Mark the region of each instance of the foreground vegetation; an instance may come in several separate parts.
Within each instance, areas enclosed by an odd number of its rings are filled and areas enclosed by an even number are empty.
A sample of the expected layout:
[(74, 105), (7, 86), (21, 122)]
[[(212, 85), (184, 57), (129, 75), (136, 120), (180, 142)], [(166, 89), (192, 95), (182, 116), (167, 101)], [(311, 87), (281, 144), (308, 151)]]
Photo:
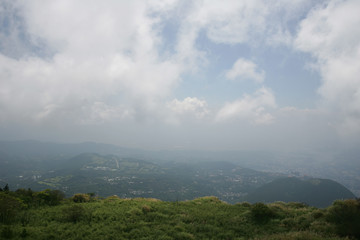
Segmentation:
[(191, 201), (175, 202), (166, 202), (155, 199), (138, 198), (134, 199), (121, 199), (117, 196), (113, 196), (103, 199), (96, 198), (93, 194), (77, 194), (70, 198), (65, 199), (61, 191), (51, 190), (46, 190), (39, 192), (21, 189), (13, 192), (6, 187), (0, 193), (0, 239), (163, 239), (293, 239), (360, 239), (360, 200), (344, 200), (334, 202), (332, 206), (325, 209), (319, 209), (299, 203), (288, 203), (278, 202), (270, 204), (255, 203), (251, 204), (245, 202), (232, 205), (221, 201), (214, 197), (203, 197)]

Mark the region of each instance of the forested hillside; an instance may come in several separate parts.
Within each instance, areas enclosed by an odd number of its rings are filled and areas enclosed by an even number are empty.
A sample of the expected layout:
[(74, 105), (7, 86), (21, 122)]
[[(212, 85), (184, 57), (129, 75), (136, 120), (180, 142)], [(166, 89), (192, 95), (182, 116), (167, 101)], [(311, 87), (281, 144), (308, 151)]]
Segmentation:
[(264, 202), (269, 203), (277, 201), (291, 202), (295, 201), (299, 202), (303, 202), (309, 205), (319, 207), (326, 207), (332, 204), (333, 201), (339, 199), (354, 199), (355, 195), (350, 191), (340, 184), (334, 181), (327, 179), (318, 179), (314, 178), (303, 180), (293, 177), (289, 178), (279, 178), (258, 188), (248, 195), (244, 197), (244, 200), (254, 203), (255, 202)]
[(13, 192), (6, 186), (0, 193), (0, 239), (129, 239), (267, 239), (308, 239), (325, 239), (332, 240), (339, 239), (360, 238), (360, 200), (344, 200), (334, 202), (332, 206), (325, 209), (319, 209), (299, 203), (290, 203), (276, 202), (268, 205), (261, 203), (251, 204), (244, 202), (231, 205), (221, 201), (215, 197), (204, 197), (189, 201), (173, 202), (167, 202), (149, 198), (122, 199), (116, 196), (99, 199), (92, 194), (77, 194), (70, 198), (64, 199), (62, 192), (55, 190), (46, 190), (39, 192), (21, 189)]

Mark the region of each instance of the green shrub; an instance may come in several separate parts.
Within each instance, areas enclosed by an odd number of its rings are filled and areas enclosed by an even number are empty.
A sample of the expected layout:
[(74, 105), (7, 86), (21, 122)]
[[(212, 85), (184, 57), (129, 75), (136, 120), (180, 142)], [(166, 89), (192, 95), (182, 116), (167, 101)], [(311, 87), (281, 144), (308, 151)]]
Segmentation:
[(89, 194), (85, 194), (80, 193), (76, 194), (72, 197), (72, 199), (75, 203), (79, 203), (90, 202), (91, 198)]
[(296, 222), (294, 218), (285, 218), (287, 219), (283, 219), (281, 222), (285, 227), (290, 228), (294, 228), (296, 226)]
[(251, 206), (251, 215), (252, 217), (256, 222), (263, 223), (268, 221), (275, 216), (275, 214), (273, 210), (263, 203), (255, 203), (255, 204)]
[(9, 239), (13, 238), (14, 233), (13, 232), (13, 231), (10, 226), (4, 226), (1, 231), (1, 234), (0, 235), (2, 239)]
[(303, 216), (302, 216), (298, 218), (297, 221), (297, 229), (302, 231), (306, 230), (310, 227), (311, 223), (311, 220)]
[(25, 228), (24, 228), (20, 234), (21, 239), (22, 238), (26, 238), (28, 235), (28, 234)]
[(358, 198), (357, 200), (353, 199), (341, 201), (339, 200), (334, 202), (332, 206), (329, 208), (326, 220), (334, 224), (335, 224), (337, 233), (342, 236), (350, 236), (355, 238), (360, 239), (360, 201)]
[(309, 207), (306, 203), (298, 202), (291, 202), (287, 203), (287, 205), (293, 208), (297, 209)]
[(58, 190), (56, 190), (46, 189), (46, 190), (34, 193), (33, 195), (34, 197), (34, 202), (36, 202), (36, 205), (39, 206), (45, 205), (54, 206), (60, 204), (62, 200), (63, 200), (65, 196), (64, 193)]
[(3, 223), (10, 223), (15, 220), (17, 215), (21, 209), (25, 206), (19, 198), (14, 197), (7, 193), (1, 191), (0, 196), (0, 222)]
[(299, 232), (293, 232), (276, 234), (268, 235), (260, 237), (255, 238), (255, 240), (339, 240), (339, 238), (331, 236), (323, 236), (322, 234), (306, 231), (301, 231)]
[(63, 217), (65, 221), (74, 222), (74, 223), (78, 222), (86, 217), (86, 212), (82, 205), (72, 205), (63, 209)]
[(248, 202), (240, 202), (242, 203), (237, 203), (237, 205), (242, 206), (248, 208), (252, 207), (250, 206), (252, 205)]
[(312, 213), (312, 216), (315, 218), (313, 219), (318, 219), (324, 216), (324, 214), (322, 210), (318, 209), (316, 210)]
[(27, 189), (20, 188), (15, 191), (16, 196), (22, 200), (27, 206), (31, 206), (34, 205), (34, 197), (33, 195), (34, 193), (30, 188), (26, 190)]
[(185, 232), (179, 232), (177, 233), (176, 233), (174, 237), (176, 238), (174, 239), (185, 240), (191, 240), (195, 239), (193, 235), (189, 233)]
[(151, 207), (147, 205), (143, 205), (142, 208), (142, 212), (145, 214), (152, 211)]

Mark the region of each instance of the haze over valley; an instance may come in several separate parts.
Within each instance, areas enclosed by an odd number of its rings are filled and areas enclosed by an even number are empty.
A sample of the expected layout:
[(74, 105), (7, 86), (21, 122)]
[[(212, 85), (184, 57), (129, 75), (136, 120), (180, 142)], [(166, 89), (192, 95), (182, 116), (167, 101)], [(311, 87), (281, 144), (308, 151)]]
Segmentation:
[[(69, 197), (77, 193), (92, 193), (100, 197), (116, 195), (122, 198), (134, 198), (138, 197), (155, 198), (167, 201), (184, 201), (206, 196), (215, 196), (224, 201), (232, 204), (244, 201), (256, 202), (293, 201), (301, 202), (318, 207), (327, 207), (337, 199), (355, 198), (360, 186), (356, 169), (343, 167), (348, 174), (344, 177), (336, 174), (340, 166), (332, 165), (322, 168), (323, 161), (314, 161), (308, 168), (300, 162), (304, 156), (289, 154), (288, 157), (297, 158), (294, 165), (284, 165), (283, 160), (284, 155), (279, 156), (274, 152), (240, 152), (176, 151), (149, 151), (123, 148), (112, 145), (96, 143), (64, 144), (33, 141), (0, 142), (0, 181), (3, 185), (8, 184), (13, 188), (29, 188), (39, 191), (49, 188), (61, 190)], [(322, 171), (314, 170), (314, 166), (321, 169)]]

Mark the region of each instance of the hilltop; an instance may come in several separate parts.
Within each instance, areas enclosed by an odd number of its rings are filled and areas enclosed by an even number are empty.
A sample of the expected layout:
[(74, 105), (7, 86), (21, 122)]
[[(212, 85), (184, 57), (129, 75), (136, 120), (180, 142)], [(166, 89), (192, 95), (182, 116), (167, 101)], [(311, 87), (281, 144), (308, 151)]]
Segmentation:
[(356, 197), (352, 192), (337, 182), (327, 179), (319, 179), (315, 178), (305, 179), (300, 179), (293, 177), (286, 178), (279, 178), (256, 189), (243, 199), (252, 203), (261, 202), (269, 203), (278, 201), (289, 202), (302, 202), (312, 206), (321, 207), (326, 207), (331, 205), (334, 200), (341, 199), (355, 199)]

